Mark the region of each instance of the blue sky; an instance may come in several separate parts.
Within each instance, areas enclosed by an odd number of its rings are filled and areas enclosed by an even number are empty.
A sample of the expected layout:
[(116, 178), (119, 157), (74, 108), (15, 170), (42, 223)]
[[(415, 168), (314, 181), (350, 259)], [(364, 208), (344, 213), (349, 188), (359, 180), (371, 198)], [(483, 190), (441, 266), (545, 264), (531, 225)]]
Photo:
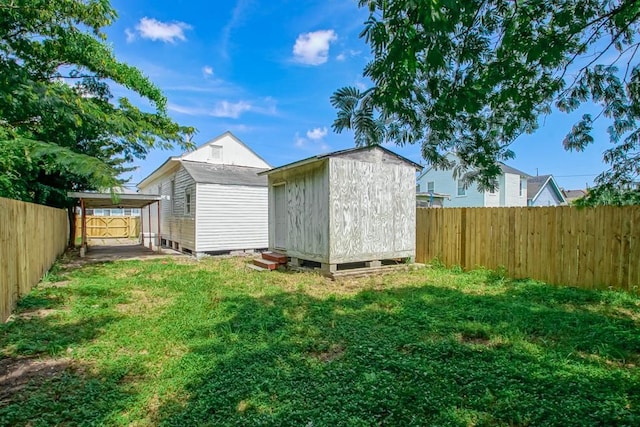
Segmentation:
[[(227, 131), (232, 132), (275, 167), (316, 154), (353, 147), (352, 133), (334, 134), (330, 128), (336, 114), (329, 101), (331, 94), (339, 87), (353, 85), (367, 87), (367, 81), (362, 78), (362, 69), (371, 58), (368, 46), (358, 37), (368, 14), (357, 7), (357, 0), (327, 0), (323, 1), (283, 0), (264, 1), (232, 0), (171, 2), (164, 0), (113, 0), (112, 4), (119, 14), (118, 20), (105, 31), (118, 59), (140, 68), (167, 95), (169, 115), (179, 123), (198, 128), (193, 141), (198, 145)], [(598, 124), (595, 144), (583, 153), (567, 153), (562, 147), (563, 138), (587, 107), (571, 115), (556, 113), (540, 120), (540, 127), (535, 134), (520, 137), (512, 146), (517, 155), (509, 164), (530, 174), (554, 174), (560, 185), (566, 188), (585, 188), (603, 169), (602, 152), (609, 143), (604, 128), (607, 123)], [(169, 151), (154, 151), (143, 161), (137, 161), (138, 170), (133, 172), (131, 182), (137, 183), (170, 156), (180, 154), (180, 149)], [(423, 165), (418, 146), (388, 147)], [(128, 96), (124, 90), (116, 89), (115, 96)]]

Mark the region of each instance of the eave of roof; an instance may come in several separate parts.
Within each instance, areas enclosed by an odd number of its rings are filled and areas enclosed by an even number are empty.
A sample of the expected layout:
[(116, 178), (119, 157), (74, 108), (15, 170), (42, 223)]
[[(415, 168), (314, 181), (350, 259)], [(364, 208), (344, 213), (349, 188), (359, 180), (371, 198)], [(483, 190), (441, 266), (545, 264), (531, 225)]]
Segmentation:
[(261, 175), (268, 175), (275, 172), (282, 171), (301, 166), (326, 159), (326, 158), (338, 156), (344, 154), (374, 149), (378, 148), (391, 155), (412, 166), (417, 170), (422, 170), (424, 167), (380, 145), (370, 145), (372, 146), (359, 147), (341, 150), (313, 156), (294, 162), (270, 169), (258, 174)]
[(152, 194), (129, 194), (86, 192), (68, 192), (67, 196), (71, 198), (75, 198), (83, 200), (86, 208), (141, 208), (161, 200), (161, 196)]

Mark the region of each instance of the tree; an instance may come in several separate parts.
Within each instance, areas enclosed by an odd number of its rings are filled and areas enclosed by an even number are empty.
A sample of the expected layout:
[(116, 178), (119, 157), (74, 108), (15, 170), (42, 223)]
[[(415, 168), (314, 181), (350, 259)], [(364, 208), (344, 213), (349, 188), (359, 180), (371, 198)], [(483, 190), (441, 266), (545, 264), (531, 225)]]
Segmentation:
[(601, 109), (595, 117), (585, 114), (562, 142), (567, 150), (582, 150), (593, 142), (592, 127), (595, 120), (610, 120), (608, 131), (612, 147), (604, 152), (604, 160), (610, 168), (596, 178), (599, 185), (625, 187), (638, 180), (640, 172), (640, 69), (636, 57), (640, 44), (636, 41), (640, 19), (640, 2), (632, 0), (420, 0), (359, 0), (360, 7), (368, 6), (370, 13), (361, 35), (371, 47), (373, 59), (364, 69), (364, 76), (372, 80), (373, 86), (365, 90), (350, 87), (340, 88), (330, 100), (338, 112), (332, 127), (337, 133), (349, 128), (354, 131), (356, 144), (363, 145), (391, 141), (397, 144), (421, 144), (423, 158), (440, 169), (454, 167), (443, 154), (455, 149), (461, 161), (453, 170), (468, 183), (476, 181), (480, 189), (493, 188), (500, 170), (496, 162), (514, 157), (509, 145), (521, 134), (535, 132), (539, 116), (549, 114), (554, 108), (569, 113), (590, 100)]
[[(164, 95), (137, 69), (118, 61), (106, 43), (102, 28), (111, 24), (116, 15), (108, 0), (0, 0), (0, 171), (0, 195), (61, 207), (70, 206), (65, 192), (112, 188), (122, 183), (118, 176), (132, 169), (128, 165), (136, 158), (143, 158), (152, 148), (168, 148), (176, 144), (186, 148), (194, 129), (177, 125), (166, 115)], [(148, 111), (141, 110), (124, 97), (114, 101), (111, 88), (115, 83), (148, 100)]]

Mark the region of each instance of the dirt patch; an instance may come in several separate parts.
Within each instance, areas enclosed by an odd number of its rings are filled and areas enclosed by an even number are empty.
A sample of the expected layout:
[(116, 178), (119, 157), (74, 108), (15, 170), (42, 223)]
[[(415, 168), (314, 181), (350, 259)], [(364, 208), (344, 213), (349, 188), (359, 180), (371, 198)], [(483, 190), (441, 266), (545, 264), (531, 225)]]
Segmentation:
[(333, 344), (327, 351), (321, 352), (311, 352), (311, 356), (320, 361), (325, 363), (330, 362), (341, 357), (345, 353), (345, 349), (342, 345), (338, 344)]
[(15, 315), (15, 319), (21, 319), (25, 320), (38, 319), (44, 318), (61, 312), (57, 309), (37, 309), (39, 310), (34, 310), (22, 312)]
[(62, 280), (60, 281), (44, 281), (39, 284), (38, 285), (39, 288), (58, 288), (65, 287), (71, 283), (71, 280)]
[(46, 359), (24, 358), (4, 358), (0, 360), (0, 405), (10, 401), (15, 394), (24, 388), (31, 382), (42, 382), (60, 375), (72, 367), (70, 359)]
[(482, 333), (463, 333), (459, 335), (459, 341), (464, 344), (489, 346), (491, 343), (491, 338)]

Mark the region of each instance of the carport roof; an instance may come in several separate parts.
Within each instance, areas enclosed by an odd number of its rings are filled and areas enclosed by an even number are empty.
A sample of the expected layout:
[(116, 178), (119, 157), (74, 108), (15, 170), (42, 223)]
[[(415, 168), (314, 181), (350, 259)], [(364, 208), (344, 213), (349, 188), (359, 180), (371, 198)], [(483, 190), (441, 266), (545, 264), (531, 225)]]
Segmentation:
[(161, 196), (152, 194), (140, 194), (136, 193), (132, 194), (112, 193), (81, 192), (68, 192), (66, 196), (83, 200), (86, 208), (92, 209), (109, 208), (141, 208), (161, 200)]

